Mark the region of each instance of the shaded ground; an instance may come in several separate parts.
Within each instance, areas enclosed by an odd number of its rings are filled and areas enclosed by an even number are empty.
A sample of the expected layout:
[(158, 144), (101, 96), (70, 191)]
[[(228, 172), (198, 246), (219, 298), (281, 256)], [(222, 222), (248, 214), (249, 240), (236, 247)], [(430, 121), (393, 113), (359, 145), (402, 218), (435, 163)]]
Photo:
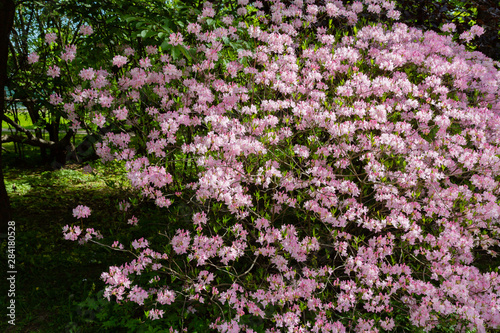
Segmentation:
[[(126, 259), (110, 253), (100, 246), (89, 244), (81, 246), (73, 242), (64, 240), (62, 236), (62, 227), (67, 224), (87, 225), (105, 230), (119, 230), (127, 227), (116, 214), (118, 202), (127, 198), (131, 195), (127, 188), (118, 186), (110, 188), (106, 185), (121, 184), (124, 175), (119, 169), (99, 170), (96, 176), (83, 173), (75, 167), (57, 171), (41, 169), (36, 170), (13, 168), (6, 168), (5, 173), (16, 225), (16, 327), (8, 326), (4, 319), (0, 324), (0, 331), (13, 332), (61, 332), (94, 331), (80, 327), (83, 323), (77, 323), (78, 303), (86, 299), (90, 293), (103, 287), (99, 280), (100, 274), (110, 266)], [(81, 224), (72, 216), (72, 209), (80, 204), (92, 207), (93, 213), (89, 219)], [(6, 244), (1, 242), (2, 263), (6, 262), (5, 254)], [(0, 304), (4, 310), (6, 298), (2, 296)]]

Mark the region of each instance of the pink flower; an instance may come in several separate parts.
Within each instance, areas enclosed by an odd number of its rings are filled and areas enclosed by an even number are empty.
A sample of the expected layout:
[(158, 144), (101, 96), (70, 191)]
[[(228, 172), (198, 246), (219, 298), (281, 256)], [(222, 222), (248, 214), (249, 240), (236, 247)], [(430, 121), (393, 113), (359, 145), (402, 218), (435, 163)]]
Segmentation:
[(61, 59), (67, 62), (71, 62), (75, 58), (76, 54), (76, 45), (67, 45), (65, 46), (65, 50), (61, 55)]
[(84, 80), (90, 80), (94, 78), (95, 74), (95, 73), (94, 69), (90, 68), (86, 69), (82, 69), (79, 74), (80, 77)]
[(170, 34), (169, 39), (169, 43), (172, 45), (181, 45), (183, 42), (183, 38), (182, 34), (178, 32), (178, 33), (173, 34), (175, 33)]
[(108, 96), (102, 95), (99, 98), (99, 102), (102, 107), (108, 107), (108, 108), (112, 106), (112, 103), (114, 99), (112, 96)]
[(140, 305), (143, 305), (145, 300), (147, 299), (149, 295), (148, 294), (145, 290), (135, 285), (130, 292), (128, 298), (132, 301)]
[(197, 213), (193, 215), (193, 221), (195, 225), (200, 226), (203, 224), (203, 225), (207, 223), (207, 219), (206, 214), (205, 212), (200, 212), (202, 213)]
[(59, 77), (60, 75), (60, 68), (58, 66), (54, 65), (55, 66), (50, 66), (47, 72), (47, 75), (53, 77), (51, 78)]
[(128, 202), (124, 200), (122, 201), (118, 204), (118, 208), (120, 211), (124, 211), (126, 212), (130, 207), (132, 205)]
[(149, 245), (148, 241), (143, 238), (138, 239), (140, 240), (134, 240), (132, 243), (133, 248), (136, 249), (143, 248), (147, 248)]
[(63, 227), (63, 231), (64, 239), (69, 240), (76, 241), (82, 232), (81, 228), (78, 226), (71, 227), (68, 225), (67, 225)]
[(197, 23), (189, 23), (187, 27), (187, 32), (190, 33), (195, 34), (199, 34), (201, 30), (201, 26)]
[(93, 28), (91, 26), (87, 25), (82, 25), (79, 30), (79, 33), (83, 35), (91, 35), (93, 32)]
[(481, 27), (477, 25), (473, 25), (470, 30), (471, 33), (475, 36), (481, 36), (484, 32), (484, 28)]
[(85, 165), (83, 169), (83, 173), (90, 174), (93, 172), (93, 169), (91, 165), (87, 164), (88, 165)]
[(61, 96), (57, 93), (54, 93), (50, 95), (49, 100), (50, 104), (55, 105), (57, 105), (63, 102), (63, 100)]
[(400, 18), (400, 12), (396, 10), (392, 9), (387, 12), (387, 17), (392, 19), (397, 20)]
[(465, 42), (470, 42), (471, 40), (477, 36), (481, 36), (484, 32), (484, 28), (481, 27), (477, 25), (474, 25), (469, 31), (465, 31), (458, 37), (461, 39), (467, 41)]
[(128, 219), (128, 222), (127, 223), (131, 225), (136, 226), (138, 224), (138, 220), (137, 217), (133, 216), (131, 217), (133, 218)]
[(170, 290), (165, 289), (158, 292), (157, 297), (158, 302), (163, 305), (165, 304), (169, 305), (173, 303), (175, 299), (175, 294), (174, 292)]
[(149, 311), (148, 317), (152, 320), (157, 320), (161, 318), (163, 318), (164, 312), (164, 310), (153, 309)]
[(464, 31), (459, 37), (460, 39), (465, 41), (466, 42), (470, 42), (474, 37), (470, 31)]
[(388, 318), (380, 322), (381, 327), (385, 330), (388, 331), (392, 331), (392, 330), (395, 326), (394, 319), (392, 318)]
[(124, 50), (124, 54), (127, 56), (131, 56), (135, 54), (135, 50), (129, 47)]
[(117, 120), (124, 120), (126, 119), (128, 114), (128, 109), (127, 111), (126, 107), (122, 107), (113, 111), (113, 112), (115, 115)]
[(180, 229), (176, 231), (176, 235), (172, 238), (171, 243), (175, 252), (178, 254), (182, 254), (186, 253), (190, 243), (191, 239), (189, 235), (189, 231), (185, 231)]
[(50, 45), (56, 41), (57, 37), (58, 36), (54, 33), (47, 33), (45, 36), (45, 42)]
[(120, 243), (117, 241), (115, 241), (112, 245), (113, 248), (117, 248), (121, 250), (125, 249), (124, 248), (124, 246)]
[(158, 49), (157, 47), (152, 45), (148, 45), (147, 47), (146, 45), (146, 53), (149, 55), (154, 55), (158, 53)]
[(106, 118), (100, 113), (96, 113), (92, 121), (95, 124), (100, 128), (104, 127), (104, 126), (106, 122)]
[(39, 56), (36, 52), (32, 52), (32, 53), (28, 55), (28, 62), (29, 64), (33, 64), (37, 62), (38, 62), (39, 58)]
[(152, 66), (150, 59), (147, 57), (143, 59), (141, 59), (139, 60), (140, 66), (143, 68), (148, 68)]
[(73, 209), (73, 215), (74, 217), (79, 219), (82, 218), (86, 218), (90, 216), (91, 212), (90, 208), (86, 206), (80, 205), (77, 206), (77, 207)]
[(247, 13), (247, 9), (243, 7), (239, 7), (237, 10), (237, 15), (242, 16), (246, 15)]
[(456, 31), (456, 27), (455, 24), (451, 23), (445, 23), (447, 24), (443, 24), (442, 28), (441, 26), (441, 31), (446, 32), (454, 32)]
[(200, 17), (203, 18), (210, 17), (214, 17), (215, 15), (215, 11), (211, 6), (211, 4), (206, 2), (203, 10)]
[(114, 65), (120, 68), (121, 67), (125, 65), (128, 61), (127, 57), (119, 55), (118, 55), (113, 58), (113, 65)]

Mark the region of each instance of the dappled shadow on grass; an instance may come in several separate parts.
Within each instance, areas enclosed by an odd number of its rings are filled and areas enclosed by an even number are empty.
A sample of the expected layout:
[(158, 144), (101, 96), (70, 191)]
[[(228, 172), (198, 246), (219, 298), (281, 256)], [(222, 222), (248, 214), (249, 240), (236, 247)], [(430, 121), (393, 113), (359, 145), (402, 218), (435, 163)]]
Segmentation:
[[(104, 181), (117, 180), (120, 176), (109, 175), (105, 177), (93, 176), (92, 180), (77, 170), (61, 172), (36, 170), (6, 169), (6, 176), (16, 229), (16, 323), (16, 327), (9, 327), (9, 332), (63, 332), (76, 315), (76, 304), (85, 300), (90, 293), (103, 288), (104, 284), (99, 279), (100, 275), (112, 265), (119, 265), (131, 259), (129, 255), (117, 253), (95, 244), (80, 245), (63, 239), (62, 228), (66, 225), (78, 225), (83, 228), (91, 227), (101, 231), (109, 238), (102, 240), (107, 244), (116, 232), (133, 228), (123, 221), (123, 216), (117, 209), (118, 202), (126, 199), (132, 195), (131, 190), (125, 187), (109, 188)], [(90, 206), (93, 212), (89, 218), (79, 221), (72, 216), (72, 210), (78, 205)], [(6, 241), (0, 244), (2, 261), (6, 263)], [(8, 327), (5, 319), (0, 325), (0, 331), (5, 331)], [(4, 307), (5, 298), (1, 298), (0, 303)], [(19, 192), (20, 187), (25, 189)]]

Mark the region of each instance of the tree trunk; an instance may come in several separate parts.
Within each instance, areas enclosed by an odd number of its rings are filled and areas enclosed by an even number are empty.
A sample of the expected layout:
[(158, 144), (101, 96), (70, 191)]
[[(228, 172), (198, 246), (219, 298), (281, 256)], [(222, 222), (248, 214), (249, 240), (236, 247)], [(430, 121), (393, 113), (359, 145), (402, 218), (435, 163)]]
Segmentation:
[[(0, 90), (0, 119), (3, 118), (5, 111), (5, 87), (7, 84), (7, 78), (8, 50), (10, 32), (12, 27), (15, 13), (15, 5), (13, 0), (0, 0)], [(12, 220), (12, 213), (8, 196), (5, 186), (2, 168), (1, 134), (0, 137), (0, 233), (7, 233), (8, 221)]]

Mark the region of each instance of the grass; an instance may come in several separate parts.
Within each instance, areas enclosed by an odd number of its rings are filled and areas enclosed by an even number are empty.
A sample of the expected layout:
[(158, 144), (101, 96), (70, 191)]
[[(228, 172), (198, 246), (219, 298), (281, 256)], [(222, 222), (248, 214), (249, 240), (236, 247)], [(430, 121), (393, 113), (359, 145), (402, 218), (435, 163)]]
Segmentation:
[[(29, 116), (28, 112), (17, 112), (17, 121), (14, 116), (14, 113), (11, 112), (7, 112), (6, 116), (12, 120), (16, 120), (16, 123), (23, 127), (27, 129), (35, 129), (36, 127), (31, 120), (30, 116)], [(2, 130), (8, 130), (12, 128), (9, 124), (4, 121), (2, 121)], [(62, 118), (61, 120), (61, 124), (65, 124), (69, 123), (67, 119)]]
[[(98, 246), (89, 245), (83, 246), (62, 239), (62, 226), (79, 222), (72, 216), (72, 208), (80, 204), (92, 207), (94, 214), (84, 224), (106, 229), (117, 228), (118, 220), (113, 212), (118, 201), (125, 199), (130, 195), (129, 189), (122, 187), (111, 189), (106, 185), (106, 181), (123, 182), (123, 174), (118, 170), (98, 170), (95, 176), (82, 173), (78, 167), (57, 170), (6, 168), (5, 175), (16, 224), (16, 266), (17, 270), (16, 291), (16, 327), (0, 326), (0, 331), (9, 332), (63, 332), (74, 321), (78, 303), (85, 299), (94, 287), (91, 282), (98, 281), (100, 275), (110, 264), (116, 264), (115, 259)], [(6, 245), (4, 241), (1, 246), (4, 254)], [(0, 325), (7, 324), (4, 320)]]
[[(139, 229), (127, 225), (122, 212), (116, 209), (119, 202), (136, 196), (128, 186), (122, 165), (117, 164), (95, 168), (92, 174), (84, 173), (81, 165), (70, 165), (62, 169), (54, 170), (47, 166), (31, 167), (40, 164), (38, 148), (25, 147), (25, 153), (22, 159), (15, 153), (13, 145), (6, 144), (7, 152), (4, 152), (4, 173), (6, 186), (13, 210), (13, 219), (16, 223), (16, 326), (9, 325), (5, 319), (0, 322), (0, 332), (91, 332), (98, 331), (93, 321), (82, 315), (82, 302), (97, 299), (96, 294), (104, 287), (104, 283), (99, 280), (100, 274), (110, 266), (132, 260), (129, 256), (121, 256), (95, 244), (80, 245), (62, 238), (62, 226), (69, 224), (77, 224), (83, 227), (92, 227), (103, 232), (107, 244), (115, 233), (124, 231), (131, 239), (137, 235)], [(147, 227), (148, 221), (158, 222), (161, 218), (158, 211), (145, 204), (140, 208), (134, 207), (127, 213), (134, 214), (141, 210), (141, 220)], [(72, 209), (80, 204), (92, 207), (92, 215), (84, 221), (77, 221), (72, 215)], [(1, 241), (0, 246), (2, 262), (7, 262), (6, 253), (7, 242)], [(7, 298), (3, 296), (0, 300), (0, 306), (5, 309)]]
[[(66, 225), (78, 225), (84, 228), (91, 227), (101, 231), (104, 236), (103, 243), (109, 244), (118, 239), (127, 247), (133, 240), (148, 235), (154, 235), (167, 228), (165, 211), (157, 208), (151, 203), (138, 201), (125, 213), (117, 209), (119, 203), (130, 198), (136, 198), (137, 194), (128, 186), (123, 165), (116, 163), (105, 166), (96, 165), (92, 173), (84, 173), (81, 165), (67, 165), (64, 169), (54, 170), (48, 166), (32, 167), (40, 162), (37, 149), (26, 148), (27, 154), (21, 159), (7, 146), (3, 168), (6, 186), (13, 210), (13, 219), (16, 223), (16, 326), (10, 326), (5, 319), (0, 322), (0, 332), (138, 332), (142, 331), (144, 314), (139, 307), (128, 307), (109, 302), (102, 297), (104, 283), (99, 276), (111, 266), (120, 265), (133, 259), (130, 255), (119, 253), (95, 244), (80, 245), (63, 239), (62, 228)], [(72, 209), (78, 205), (90, 206), (92, 210), (91, 216), (83, 221), (76, 220), (72, 215)], [(1, 262), (7, 262), (6, 254), (7, 242), (0, 240)], [(139, 217), (139, 227), (133, 227), (126, 223), (133, 214)], [(0, 307), (7, 308), (7, 297), (1, 297)], [(179, 320), (174, 313), (172, 320)]]

